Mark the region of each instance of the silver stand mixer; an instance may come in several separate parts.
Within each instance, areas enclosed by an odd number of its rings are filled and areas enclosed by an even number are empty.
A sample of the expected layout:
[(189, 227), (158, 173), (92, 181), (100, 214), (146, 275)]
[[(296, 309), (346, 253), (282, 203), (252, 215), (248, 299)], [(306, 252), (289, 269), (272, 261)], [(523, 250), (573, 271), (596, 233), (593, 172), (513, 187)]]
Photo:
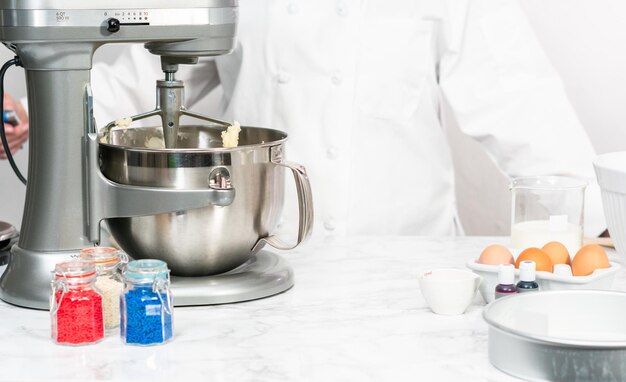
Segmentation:
[[(289, 168), (295, 177), (300, 201), (299, 243), (308, 237), (312, 228), (312, 207), (308, 179), (302, 167), (284, 162), (281, 143), (287, 138), (270, 129), (259, 129), (278, 144), (270, 145), (251, 128), (244, 132), (244, 142), (261, 142), (253, 150), (227, 151), (213, 150), (210, 160), (200, 160), (202, 154), (193, 148), (175, 149), (180, 142), (179, 132), (187, 138), (194, 131), (202, 131), (197, 135), (215, 134), (216, 128), (188, 128), (178, 125), (183, 114), (224, 126), (228, 123), (186, 111), (183, 102), (183, 84), (174, 78), (178, 64), (194, 64), (199, 57), (227, 54), (234, 48), (238, 15), (237, 0), (136, 0), (132, 2), (117, 0), (0, 0), (0, 40), (18, 55), (26, 72), (30, 121), (30, 147), (26, 204), (19, 242), (12, 249), (8, 266), (0, 281), (0, 298), (9, 303), (30, 308), (49, 309), (50, 273), (56, 263), (67, 259), (81, 249), (100, 244), (100, 222), (107, 219), (115, 238), (133, 258), (145, 249), (140, 242), (151, 217), (159, 222), (206, 215), (203, 210), (216, 215), (207, 224), (216, 226), (227, 221), (224, 212), (251, 197), (238, 184), (245, 183), (246, 172), (237, 169), (237, 164), (249, 161), (269, 163), (274, 177), (273, 168)], [(93, 97), (90, 85), (93, 52), (104, 43), (143, 42), (152, 53), (160, 56), (166, 79), (157, 82), (158, 109), (130, 118), (139, 119), (159, 115), (163, 126), (156, 130), (165, 143), (163, 151), (142, 148), (119, 149), (112, 138), (102, 143), (93, 116)], [(260, 249), (265, 242), (282, 249), (292, 248), (268, 233), (280, 214), (280, 208), (272, 208), (266, 223), (255, 221), (250, 224), (260, 235), (247, 248), (248, 256), (217, 272), (204, 272), (198, 258), (185, 258), (183, 254), (166, 254), (174, 274), (172, 288), (176, 305), (214, 304), (250, 300), (282, 292), (293, 286), (293, 271), (278, 255)], [(180, 182), (199, 168), (208, 172), (208, 187), (183, 187)], [(151, 180), (136, 182), (130, 178), (139, 172)], [(268, 193), (282, 199), (282, 190)], [(120, 171), (108, 164), (121, 162)], [(155, 177), (164, 181), (154, 185)], [(113, 133), (112, 124), (105, 131)]]

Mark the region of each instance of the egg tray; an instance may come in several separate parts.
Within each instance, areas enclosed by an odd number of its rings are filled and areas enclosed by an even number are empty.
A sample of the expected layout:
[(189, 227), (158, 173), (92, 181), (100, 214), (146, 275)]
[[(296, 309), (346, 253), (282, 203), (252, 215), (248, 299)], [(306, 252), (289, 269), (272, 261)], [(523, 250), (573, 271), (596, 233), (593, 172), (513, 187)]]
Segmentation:
[[(610, 268), (596, 269), (591, 275), (585, 276), (570, 276), (558, 275), (550, 272), (540, 271), (536, 271), (536, 280), (539, 286), (539, 291), (556, 290), (570, 290), (583, 289), (606, 290), (612, 289), (613, 282), (616, 274), (621, 267), (618, 263), (610, 262)], [(466, 263), (466, 267), (482, 277), (479, 290), (484, 300), (489, 303), (495, 300), (495, 288), (498, 283), (498, 277), (499, 265), (480, 264), (474, 258)], [(519, 279), (519, 269), (515, 269), (516, 283)]]

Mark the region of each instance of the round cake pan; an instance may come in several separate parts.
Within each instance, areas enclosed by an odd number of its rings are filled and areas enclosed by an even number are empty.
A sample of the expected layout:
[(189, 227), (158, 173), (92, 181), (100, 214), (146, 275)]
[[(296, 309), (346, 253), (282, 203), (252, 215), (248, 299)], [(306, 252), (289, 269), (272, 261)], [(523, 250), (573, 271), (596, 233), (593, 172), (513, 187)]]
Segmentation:
[(536, 381), (626, 381), (626, 293), (611, 291), (589, 290), (577, 290), (575, 291), (556, 291), (520, 294), (499, 299), (485, 308), (483, 316), (489, 326), (489, 359), (494, 366), (505, 373), (527, 380)]

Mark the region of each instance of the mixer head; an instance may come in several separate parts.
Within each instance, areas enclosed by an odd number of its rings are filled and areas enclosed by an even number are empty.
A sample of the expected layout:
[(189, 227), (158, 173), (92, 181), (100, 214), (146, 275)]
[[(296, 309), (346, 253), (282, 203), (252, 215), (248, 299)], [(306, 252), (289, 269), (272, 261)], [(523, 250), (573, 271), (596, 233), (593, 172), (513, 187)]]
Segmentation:
[[(106, 43), (125, 42), (146, 43), (146, 48), (156, 55), (171, 57), (195, 57), (227, 54), (234, 49), (238, 15), (238, 0), (135, 0), (131, 2), (123, 0), (0, 0), (0, 11), (3, 15), (0, 25), (0, 41), (16, 49), (27, 69), (48, 65), (52, 69), (56, 67), (72, 65), (79, 69), (91, 65), (91, 54), (99, 46)], [(47, 51), (53, 49), (67, 53), (61, 57), (51, 60), (47, 59)]]

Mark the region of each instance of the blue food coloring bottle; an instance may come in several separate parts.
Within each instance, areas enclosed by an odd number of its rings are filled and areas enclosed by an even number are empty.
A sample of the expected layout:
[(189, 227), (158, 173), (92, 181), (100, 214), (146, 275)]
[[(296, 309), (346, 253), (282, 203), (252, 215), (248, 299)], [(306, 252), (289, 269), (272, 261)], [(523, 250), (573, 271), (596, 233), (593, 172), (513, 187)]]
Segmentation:
[(158, 260), (139, 260), (129, 262), (124, 273), (124, 291), (120, 300), (121, 316), (120, 331), (122, 340), (125, 344), (142, 345), (154, 345), (164, 343), (172, 339), (173, 333), (173, 310), (172, 297), (170, 291), (170, 283), (169, 270), (165, 262)]
[(539, 286), (536, 280), (536, 263), (533, 261), (521, 261), (519, 268), (520, 272), (519, 275), (520, 281), (517, 283), (518, 293), (536, 292), (539, 291)]

